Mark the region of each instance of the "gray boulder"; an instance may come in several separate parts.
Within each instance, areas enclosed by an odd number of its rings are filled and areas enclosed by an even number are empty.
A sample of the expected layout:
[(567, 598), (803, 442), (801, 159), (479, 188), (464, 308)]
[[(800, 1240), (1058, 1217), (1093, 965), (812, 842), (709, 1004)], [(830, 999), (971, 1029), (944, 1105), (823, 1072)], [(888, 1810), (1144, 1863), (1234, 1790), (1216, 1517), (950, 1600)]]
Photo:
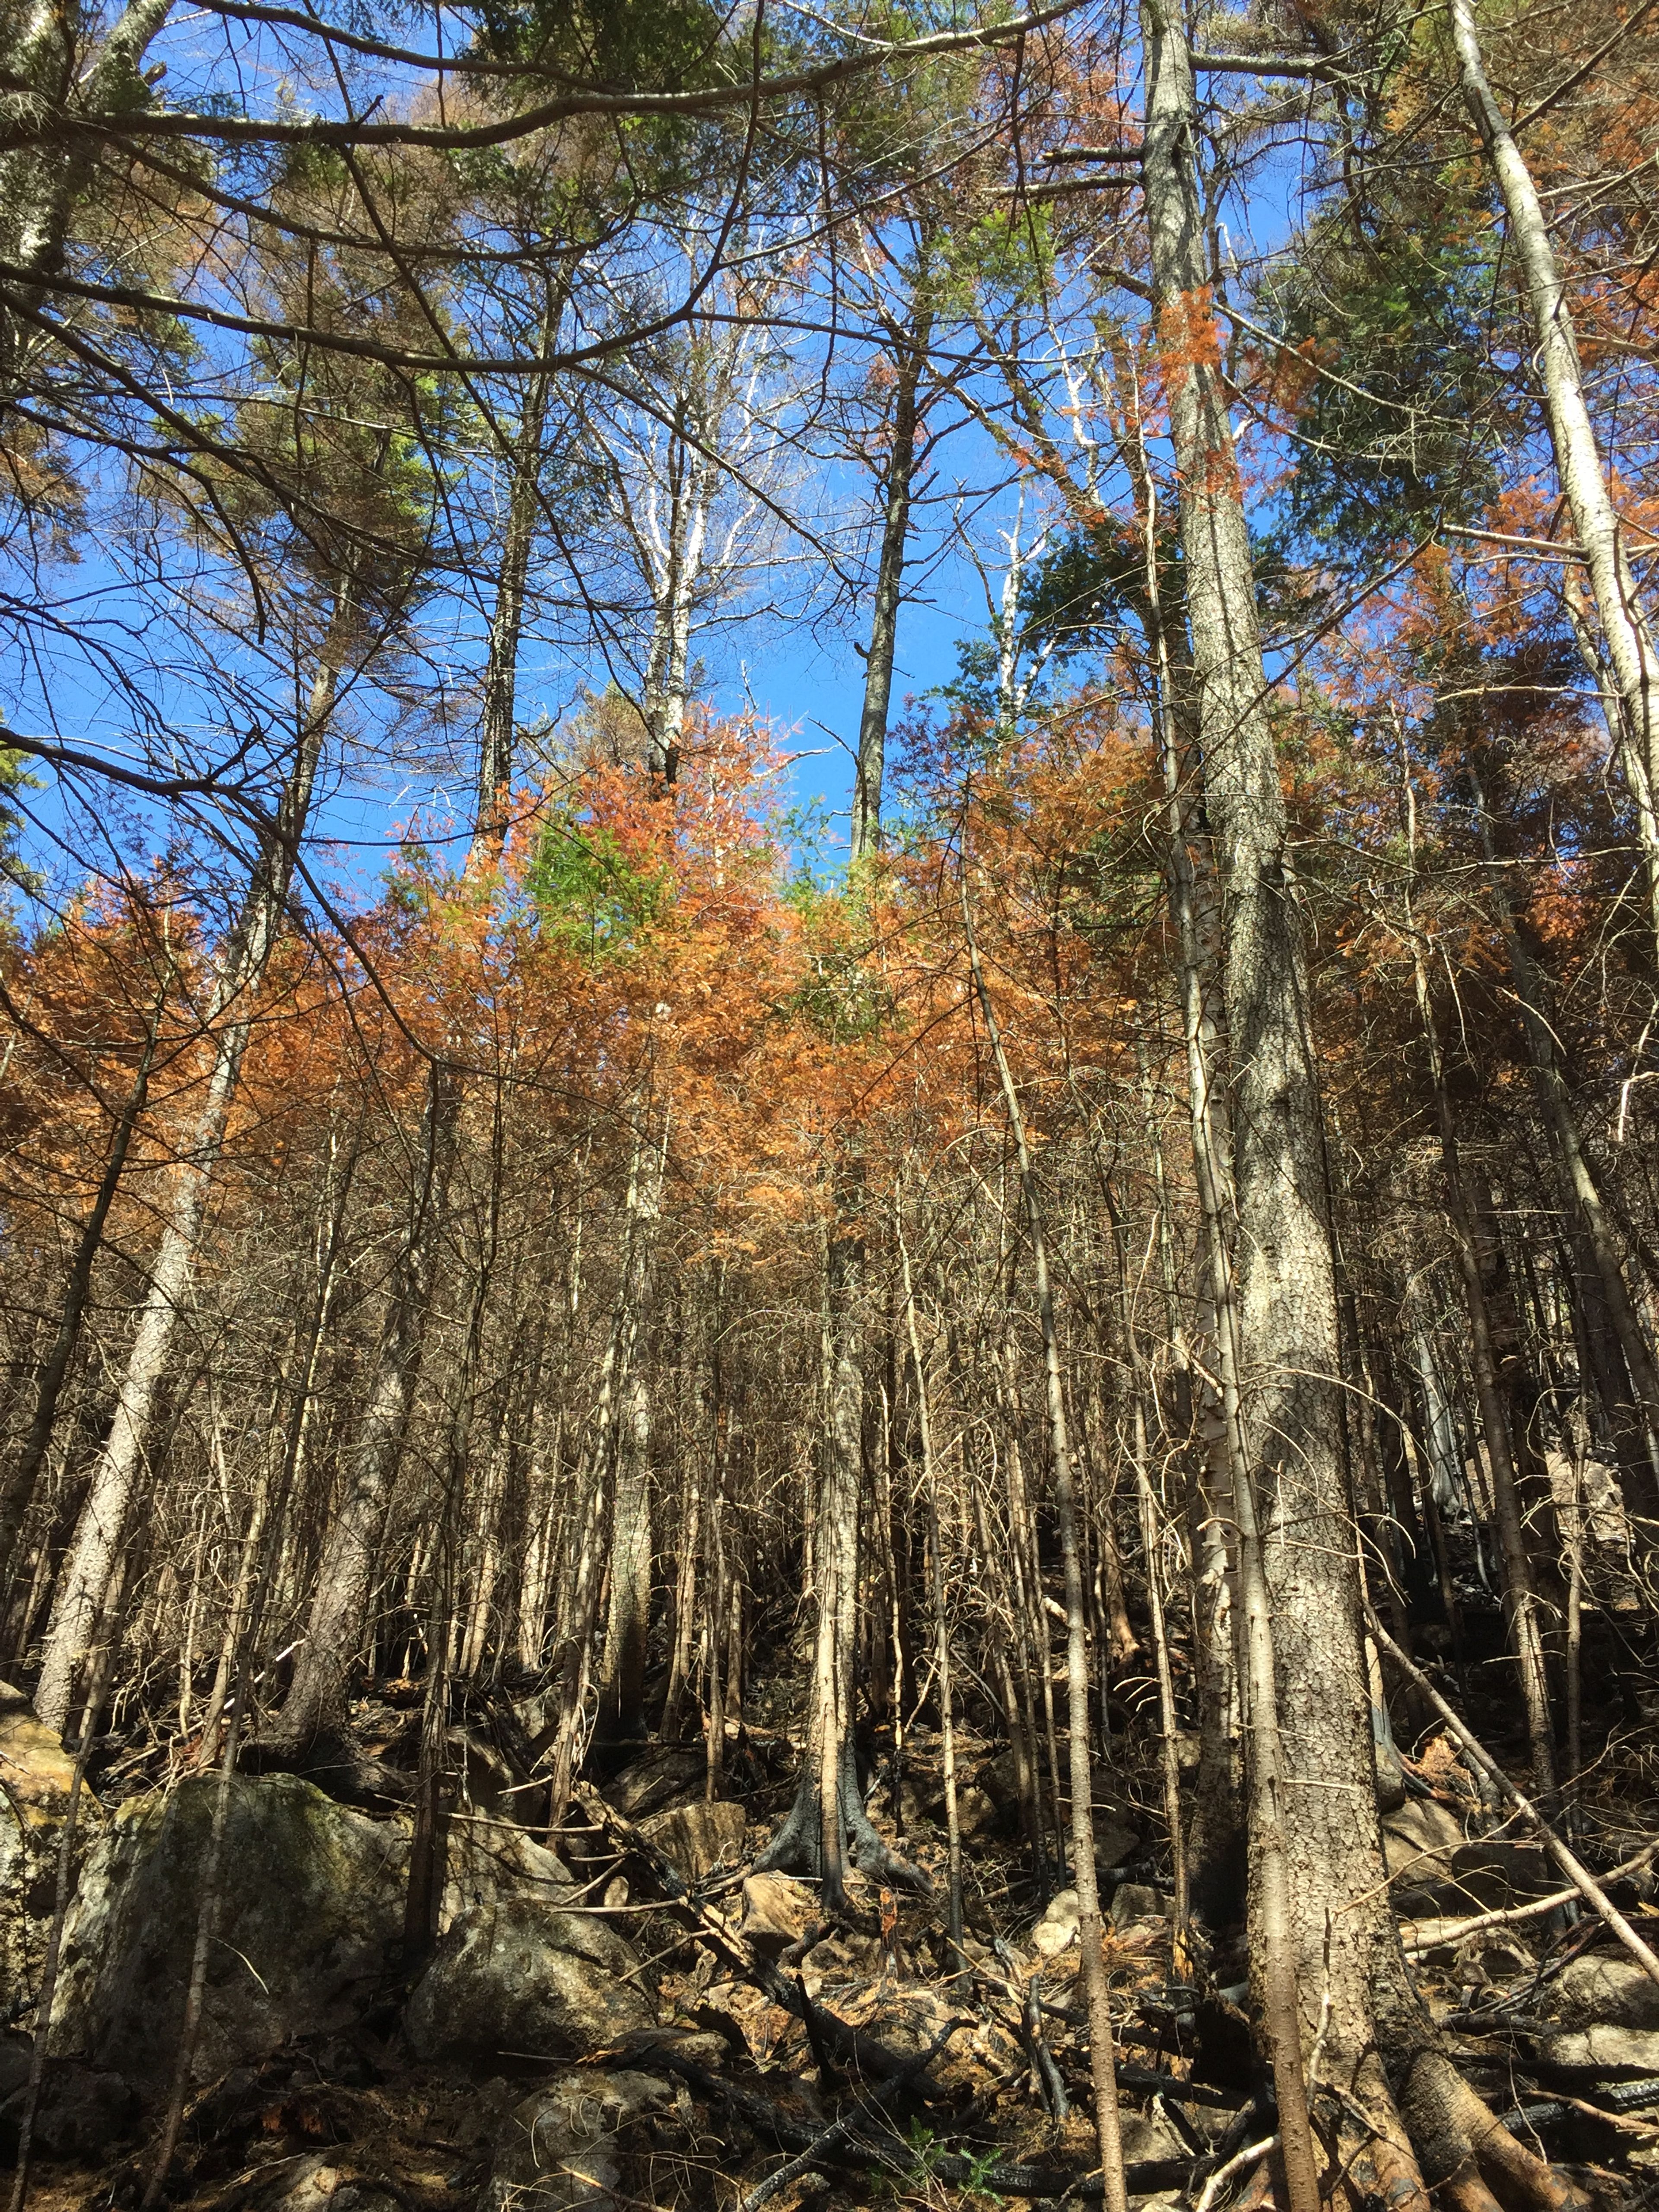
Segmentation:
[(450, 2055), (579, 2059), (653, 2023), (653, 2008), (634, 1974), (639, 1962), (626, 1942), (594, 1917), (564, 1911), (536, 1897), (503, 1895), (465, 1909), (453, 1923), (409, 1998), (404, 2027), (416, 2055), (426, 2060)]
[(1634, 1960), (1615, 1953), (1603, 1952), (1574, 1960), (1555, 1980), (1551, 1993), (1551, 2008), (1564, 2024), (1561, 2032), (1540, 2037), (1534, 2048), (1547, 2066), (1574, 2074), (1610, 2078), (1659, 2075), (1659, 1987)]
[(1172, 1909), (1171, 1900), (1150, 1886), (1133, 1883), (1120, 1883), (1112, 1896), (1109, 1917), (1113, 1929), (1120, 1933), (1144, 1921), (1169, 1917)]
[[(524, 1896), (560, 1905), (568, 1900), (577, 1887), (564, 1861), (512, 1822), (475, 1817), (448, 1823), (446, 1882), (440, 1911), (439, 1931), (441, 1936), (462, 1912), (507, 1896)], [(400, 1837), (400, 1864), (407, 1869), (408, 1834), (404, 1827)]]
[(801, 1881), (769, 1871), (748, 1875), (742, 1886), (743, 1912), (738, 1932), (757, 1951), (772, 1958), (802, 1940), (819, 1918), (817, 1893)]
[[(386, 1980), (401, 1945), (410, 1852), (409, 1822), (376, 1820), (340, 1804), (305, 1779), (281, 1775), (234, 1778), (222, 1866), (224, 1887), (193, 2069), (198, 2081), (261, 2060), (289, 2039), (349, 2031)], [(620, 1982), (637, 1964), (625, 1942), (590, 1919), (560, 1911), (573, 1892), (565, 1863), (512, 1824), (475, 1818), (450, 1823), (438, 1951), (410, 2003), (411, 2036), (424, 2056), (441, 2050), (511, 2051), (560, 2058), (578, 2057), (651, 2020), (650, 2004), (636, 1984)], [(218, 1777), (208, 1774), (123, 1805), (89, 1853), (68, 1920), (51, 2048), (100, 2072), (118, 2074), (150, 2100), (170, 2081), (195, 1942)]]
[(1031, 1931), (1031, 1943), (1040, 1958), (1046, 1960), (1057, 1957), (1078, 1941), (1079, 1929), (1079, 1903), (1076, 1888), (1067, 1888), (1058, 1893), (1050, 1901)]
[(743, 1854), (745, 1827), (744, 1808), (734, 1802), (715, 1801), (680, 1807), (651, 1817), (640, 1824), (642, 1833), (668, 1856), (688, 1883), (698, 1881), (722, 1865), (733, 1868)]
[(1573, 1960), (1555, 1979), (1553, 2009), (1571, 2028), (1600, 2027), (1648, 2032), (1659, 2031), (1659, 1986), (1632, 1958), (1605, 1952)]
[(1122, 2113), (1120, 2124), (1123, 2158), (1127, 2164), (1189, 2158), (1192, 2152), (1162, 2112), (1156, 2110), (1147, 2113), (1128, 2111)]
[[(26, 1695), (0, 1681), (0, 2018), (15, 2019), (32, 2007), (37, 1995), (55, 1897), (59, 1844), (68, 1809), (74, 1764), (55, 1735), (36, 1719)], [(83, 1785), (77, 1813), (77, 1853), (84, 1852), (99, 1832), (105, 1816), (98, 1800)]]
[(1542, 1846), (1525, 1839), (1498, 1837), (1471, 1840), (1453, 1856), (1452, 1877), (1461, 1896), (1468, 1901), (1471, 1911), (1508, 1907), (1521, 1901), (1544, 1894), (1561, 1880)]
[(562, 2074), (522, 2101), (511, 2114), (481, 2201), (479, 2212), (606, 2212), (617, 2200), (626, 2132), (635, 2122), (676, 2102), (676, 2093), (667, 2081), (644, 2073), (581, 2071)]
[(1600, 2079), (1659, 2075), (1659, 2030), (1643, 2030), (1599, 2022), (1583, 2029), (1538, 2038), (1534, 2046), (1537, 2057), (1549, 2068)]
[[(1103, 1869), (1118, 1866), (1133, 1856), (1140, 1843), (1140, 1832), (1111, 1774), (1104, 1767), (1097, 1767), (1092, 1771), (1091, 1796), (1097, 1865)], [(973, 1776), (974, 1787), (995, 1806), (1003, 1832), (1012, 1833), (1018, 1817), (1018, 1790), (1017, 1755), (1011, 1747), (980, 1765)], [(1069, 1771), (1061, 1771), (1060, 1796), (1062, 1808), (1070, 1809)], [(1046, 1774), (1039, 1777), (1039, 1786), (1046, 1790)]]
[(637, 1822), (678, 1804), (684, 1804), (702, 1797), (707, 1778), (707, 1755), (702, 1746), (672, 1744), (654, 1745), (605, 1784), (602, 1794), (624, 1816)]
[(0, 2106), (27, 2081), (31, 2069), (33, 2051), (31, 2039), (21, 2035), (0, 2035)]
[[(963, 1839), (975, 1840), (991, 1836), (998, 1823), (998, 1808), (986, 1791), (971, 1784), (958, 1790), (957, 1808), (959, 1834)], [(939, 1816), (942, 1822), (945, 1816), (942, 1803)]]
[[(298, 1777), (234, 1779), (222, 1865), (224, 1890), (217, 1934), (208, 1963), (205, 2004), (194, 2070), (203, 2081), (265, 2056), (293, 2035), (346, 2027), (386, 1970), (401, 1930), (407, 1844), (400, 1830), (347, 1809)], [(158, 2093), (170, 2078), (192, 1956), (218, 1777), (206, 1774), (123, 1805), (87, 1859), (69, 1917), (50, 2047), (121, 2075), (147, 2094)]]
[(1386, 1815), (1382, 1822), (1382, 1839), (1396, 1911), (1411, 1918), (1422, 1920), (1477, 1910), (1452, 1878), (1453, 1863), (1465, 1843), (1463, 1825), (1455, 1814), (1437, 1801), (1409, 1799)]
[(402, 2195), (370, 2177), (353, 2172), (337, 2151), (317, 2151), (277, 2160), (248, 2188), (237, 2193), (234, 2201), (238, 2212), (400, 2212), (404, 2202)]
[[(130, 2085), (118, 2074), (70, 2061), (52, 2061), (45, 2070), (32, 2140), (36, 2153), (49, 2159), (77, 2163), (97, 2163), (132, 2131), (140, 2117), (140, 2100)], [(0, 2106), (0, 2151), (15, 2162), (27, 2094), (26, 2079)]]

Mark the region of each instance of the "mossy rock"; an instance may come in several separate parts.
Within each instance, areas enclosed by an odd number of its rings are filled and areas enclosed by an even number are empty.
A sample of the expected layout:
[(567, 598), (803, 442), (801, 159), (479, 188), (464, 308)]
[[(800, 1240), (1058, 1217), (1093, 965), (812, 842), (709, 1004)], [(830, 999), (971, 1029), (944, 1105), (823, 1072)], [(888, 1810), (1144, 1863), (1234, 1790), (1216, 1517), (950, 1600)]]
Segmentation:
[[(234, 1778), (222, 1866), (222, 1902), (207, 1968), (205, 2003), (193, 2070), (202, 2081), (263, 2057), (294, 2036), (336, 2032), (350, 2024), (387, 1971), (401, 1936), (408, 1832), (351, 1811), (298, 1777)], [(218, 1778), (210, 1773), (123, 1804), (87, 1858), (66, 1927), (64, 1960), (51, 2046), (118, 2072), (149, 2095), (165, 2087), (174, 2061), (195, 1942)]]

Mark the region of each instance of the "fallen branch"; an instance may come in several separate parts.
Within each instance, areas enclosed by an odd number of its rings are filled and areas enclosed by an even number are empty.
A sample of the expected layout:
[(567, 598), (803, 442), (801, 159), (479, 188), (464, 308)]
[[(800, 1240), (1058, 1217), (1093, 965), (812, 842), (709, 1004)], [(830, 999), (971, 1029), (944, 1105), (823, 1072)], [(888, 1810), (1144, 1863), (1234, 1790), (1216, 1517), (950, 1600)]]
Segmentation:
[[(1403, 1946), (1407, 1959), (1445, 1945), (1456, 1944), (1485, 1929), (1541, 1917), (1580, 1897), (1577, 1887), (1570, 1887), (1518, 1906), (1490, 1911), (1460, 1922), (1431, 1938), (1415, 1939)], [(1607, 1884), (1644, 1870), (1659, 1853), (1659, 1840), (1655, 1841), (1632, 1857), (1607, 1870), (1602, 1879)]]
[(1279, 2148), (1279, 2136), (1275, 2133), (1238, 2151), (1208, 2178), (1194, 2212), (1211, 2212), (1211, 2208), (1226, 2184), (1242, 2172), (1253, 2168)]
[(747, 2194), (738, 2212), (758, 2212), (769, 2199), (823, 2161), (829, 2160), (840, 2147), (851, 2142), (857, 2119), (864, 2112), (882, 2109), (921, 2076), (959, 2028), (972, 2024), (965, 2019), (952, 2019), (941, 2031), (927, 2051), (913, 2060), (900, 2075), (875, 2090), (857, 2114), (843, 2116), (822, 2132), (814, 2143), (795, 2155)]
[(1493, 1759), (1430, 1680), (1389, 1634), (1367, 1601), (1365, 1609), (1369, 1629), (1379, 1650), (1386, 1653), (1410, 1681), (1427, 1697), (1468, 1755), (1498, 1790), (1532, 1826), (1576, 1891), (1602, 1920), (1653, 1981), (1659, 1984), (1659, 1959), (1546, 1819)]
[(1117, 2076), (1124, 2087), (1164, 2096), (1173, 2102), (1235, 2111), (1252, 2101), (1249, 2091), (1229, 2089), (1180, 2079), (1168, 2073), (1144, 2068), (1120, 2065)]
[[(859, 2132), (859, 2114), (847, 2119), (844, 2136), (830, 2148), (824, 2148), (825, 2129), (802, 2124), (758, 2095), (709, 2073), (695, 2061), (666, 2050), (657, 2060), (711, 2103), (721, 2105), (750, 2128), (769, 2136), (787, 2152), (812, 2154), (806, 2160), (883, 2172), (902, 2180), (923, 2166), (928, 2177), (950, 2186), (1004, 2197), (1099, 2201), (1104, 2191), (1100, 2171), (1079, 2174), (1044, 2166), (995, 2163), (950, 2152), (899, 2153)], [(1190, 2189), (1220, 2161), (1214, 2158), (1152, 2160), (1127, 2165), (1125, 2173), (1129, 2193), (1143, 2195), (1172, 2188)]]
[(1038, 1966), (1022, 1986), (1012, 1951), (1002, 1939), (998, 1937), (994, 1948), (1009, 1977), (1008, 1991), (1018, 2007), (1015, 2032), (1027, 2056), (1032, 2076), (1054, 2120), (1062, 2124), (1068, 2116), (1070, 2107), (1064, 2084), (1047, 2042), (1042, 2026), (1042, 1966)]
[(1659, 2124), (1632, 2118), (1582, 2098), (1563, 2092), (1547, 2100), (1514, 2108), (1501, 2116), (1501, 2123), (1510, 2134), (1519, 2134), (1524, 2130), (1534, 2132), (1573, 2112), (1605, 2124), (1620, 2131), (1650, 2137), (1659, 2131)]
[(696, 1933), (712, 1942), (731, 1964), (746, 1976), (754, 1977), (758, 1965), (753, 1952), (726, 1916), (696, 1894), (672, 1859), (650, 1838), (587, 1784), (578, 1782), (572, 1796), (594, 1824), (623, 1850), (644, 1863), (667, 1905)]

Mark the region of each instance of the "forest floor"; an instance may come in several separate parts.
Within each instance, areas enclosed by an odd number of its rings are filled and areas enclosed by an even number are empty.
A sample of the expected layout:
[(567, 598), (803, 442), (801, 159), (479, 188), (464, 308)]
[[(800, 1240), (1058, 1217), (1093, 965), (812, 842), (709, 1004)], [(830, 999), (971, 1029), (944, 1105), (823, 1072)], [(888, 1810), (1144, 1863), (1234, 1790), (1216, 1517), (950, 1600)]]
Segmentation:
[[(940, 1741), (914, 1728), (896, 1768), (890, 1736), (875, 1745), (868, 1803), (884, 1835), (933, 1881), (932, 1897), (883, 1893), (853, 1878), (863, 1929), (818, 1925), (811, 1886), (749, 1873), (790, 1802), (800, 1682), (793, 1671), (755, 1686), (749, 1724), (728, 1740), (716, 1812), (706, 1810), (702, 1746), (653, 1747), (585, 1796), (588, 1820), (557, 1839), (576, 1877), (636, 1952), (659, 2025), (556, 2072), (532, 2056), (421, 2063), (403, 2037), (396, 1992), (347, 2031), (306, 2037), (206, 2087), (191, 2101), (167, 2198), (203, 2212), (603, 2212), (640, 2205), (833, 2212), (854, 2204), (1075, 2201), (1093, 2148), (1073, 1902), (1020, 1835), (1008, 1747), (990, 1736), (959, 1735), (965, 1923), (963, 1958), (953, 1962), (943, 1925), (946, 1883)], [(1394, 1901), (1424, 1992), (1472, 2081), (1511, 2127), (1605, 2205), (1659, 2203), (1659, 1996), (1596, 1921), (1573, 1909), (1506, 1918), (1557, 1885), (1540, 1851), (1496, 1820), (1443, 1735), (1407, 1745), (1405, 1799), (1385, 1819)], [(1135, 2197), (1158, 2209), (1198, 2204), (1218, 2166), (1272, 2130), (1271, 2109), (1250, 2039), (1237, 1940), (1175, 1942), (1154, 1733), (1141, 1723), (1097, 1788), (1127, 2155)], [(1600, 1754), (1583, 1790), (1580, 1844), (1592, 1864), (1613, 1866), (1654, 1835), (1653, 1731), (1643, 1697), (1595, 1717)], [(495, 1711), (482, 1699), (454, 1742), (467, 1779), (462, 1816), (494, 1827), (526, 1805), (501, 1741), (523, 1728), (505, 1698)], [(131, 2142), (99, 2165), (37, 2164), (28, 2200), (40, 2212), (138, 2204), (153, 2154)], [(418, 1685), (381, 1684), (356, 1714), (366, 1746), (396, 1764), (418, 1726)], [(1465, 1669), (1470, 1717), (1506, 1757), (1514, 1706), (1492, 1654)], [(1646, 1930), (1658, 1921), (1645, 1875), (1619, 1887), (1620, 1901)], [(512, 2150), (527, 2115), (549, 2131), (526, 2168)], [(661, 1855), (675, 1838), (695, 1876), (679, 1896)], [(817, 2161), (766, 2196), (783, 2163), (815, 2148)], [(1146, 1691), (1131, 1670), (1119, 1687), (1130, 1722)], [(1269, 2203), (1266, 2167), (1250, 2201)]]

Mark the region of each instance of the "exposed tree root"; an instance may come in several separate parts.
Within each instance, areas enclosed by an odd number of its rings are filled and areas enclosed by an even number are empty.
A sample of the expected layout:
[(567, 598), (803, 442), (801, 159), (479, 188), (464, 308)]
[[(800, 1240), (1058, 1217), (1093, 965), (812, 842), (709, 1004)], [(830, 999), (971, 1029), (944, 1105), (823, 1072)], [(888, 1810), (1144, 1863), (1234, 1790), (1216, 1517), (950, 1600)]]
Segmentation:
[[(1429, 2212), (1431, 2203), (1445, 2212), (1584, 2212), (1587, 2201), (1579, 2191), (1511, 2135), (1466, 2081), (1443, 2050), (1425, 2039), (1395, 2072), (1393, 2112), (1377, 2115), (1368, 2136), (1349, 2124), (1342, 2171), (1350, 2197), (1364, 2205), (1388, 2207), (1389, 2212)], [(1351, 2121), (1362, 2116), (1358, 2104), (1346, 2100)]]
[(1346, 2175), (1349, 2194), (1364, 2205), (1389, 2207), (1389, 2212), (1431, 2212), (1431, 2203), (1417, 2162), (1409, 2152), (1389, 2136), (1377, 2131), (1361, 2142), (1347, 2159)]
[[(923, 1871), (890, 1850), (877, 1832), (866, 1810), (851, 1742), (844, 1744), (839, 1769), (838, 1809), (841, 1823), (843, 1860), (878, 1883), (921, 1894), (930, 1894), (932, 1885)], [(824, 1875), (822, 1805), (816, 1761), (806, 1760), (793, 1803), (776, 1836), (755, 1863), (757, 1871), (787, 1872), (821, 1880)], [(823, 1902), (827, 1917), (852, 1919), (846, 1896), (832, 1897), (826, 1893)]]

